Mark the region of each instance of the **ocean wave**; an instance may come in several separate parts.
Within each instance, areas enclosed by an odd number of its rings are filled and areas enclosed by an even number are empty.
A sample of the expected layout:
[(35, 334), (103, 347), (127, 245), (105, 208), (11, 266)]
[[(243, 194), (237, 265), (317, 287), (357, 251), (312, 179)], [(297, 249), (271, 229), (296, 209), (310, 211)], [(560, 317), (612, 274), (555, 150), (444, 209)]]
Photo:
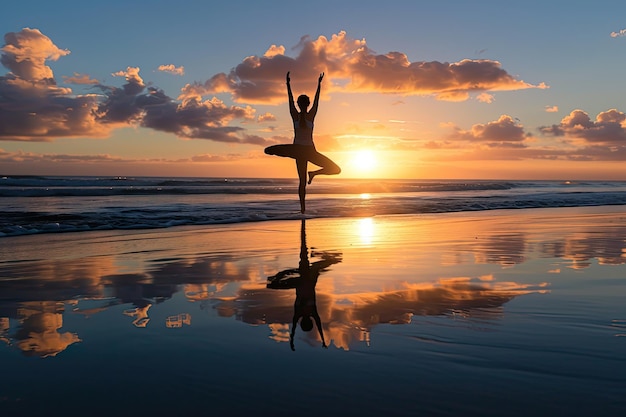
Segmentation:
[[(0, 197), (49, 197), (82, 196), (89, 197), (127, 195), (164, 195), (261, 194), (272, 195), (297, 193), (298, 182), (293, 179), (242, 179), (192, 178), (112, 177), (108, 178), (94, 177), (61, 177), (17, 176), (0, 178)], [(514, 182), (492, 181), (423, 181), (401, 180), (368, 180), (344, 179), (342, 180), (321, 181), (316, 186), (306, 191), (310, 194), (342, 194), (419, 193), (503, 190), (514, 188), (519, 185)]]
[[(156, 229), (180, 226), (226, 224), (275, 220), (289, 220), (302, 218), (295, 191), (289, 198), (242, 199), (224, 198), (217, 200), (212, 198), (196, 199), (167, 198), (156, 200), (150, 197), (119, 198), (114, 202), (97, 198), (65, 197), (57, 200), (56, 205), (51, 205), (49, 199), (41, 199), (41, 205), (32, 204), (33, 199), (18, 199), (0, 211), (0, 236), (6, 237), (30, 234), (72, 232), (92, 230)], [(492, 210), (611, 205), (626, 205), (626, 190), (587, 192), (562, 190), (558, 192), (537, 192), (541, 188), (533, 188), (533, 192), (520, 193), (509, 188), (476, 194), (445, 192), (426, 194), (380, 194), (376, 195), (344, 194), (308, 196), (306, 218), (367, 217), (385, 215), (398, 215)]]

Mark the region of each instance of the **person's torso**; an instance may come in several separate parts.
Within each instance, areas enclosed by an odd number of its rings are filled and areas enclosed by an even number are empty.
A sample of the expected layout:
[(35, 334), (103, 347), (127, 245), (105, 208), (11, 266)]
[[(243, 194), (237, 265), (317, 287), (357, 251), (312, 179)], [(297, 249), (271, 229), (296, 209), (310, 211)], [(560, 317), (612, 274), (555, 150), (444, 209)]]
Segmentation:
[(305, 126), (301, 126), (299, 120), (294, 120), (294, 134), (295, 132), (294, 140), (293, 144), (312, 146), (314, 145), (313, 140), (313, 121), (307, 120), (305, 118)]

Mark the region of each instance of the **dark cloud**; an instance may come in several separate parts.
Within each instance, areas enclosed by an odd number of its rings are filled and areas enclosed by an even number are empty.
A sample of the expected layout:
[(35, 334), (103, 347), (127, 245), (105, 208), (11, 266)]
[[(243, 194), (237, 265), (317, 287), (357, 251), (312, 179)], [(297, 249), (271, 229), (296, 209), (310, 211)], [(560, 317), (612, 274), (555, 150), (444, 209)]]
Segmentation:
[(10, 72), (0, 78), (0, 140), (35, 141), (47, 141), (62, 137), (107, 137), (113, 129), (128, 126), (139, 126), (172, 133), (183, 138), (205, 139), (222, 142), (264, 145), (274, 141), (243, 134), (243, 128), (228, 125), (234, 119), (253, 120), (256, 110), (249, 106), (227, 106), (217, 98), (207, 99), (197, 96), (178, 101), (169, 97), (162, 91), (153, 87), (148, 87), (139, 74), (140, 68), (132, 67), (111, 74), (117, 77), (124, 77), (125, 83), (120, 87), (105, 85), (93, 80), (87, 75), (76, 74), (72, 77), (64, 77), (65, 83), (92, 84), (96, 93), (77, 95), (69, 88), (58, 87), (51, 68), (46, 65), (46, 60), (56, 60), (70, 52), (59, 48), (50, 39), (38, 30), (26, 28), (19, 32), (6, 34), (0, 61)]
[(68, 136), (87, 136), (102, 137), (107, 134), (107, 129), (98, 124), (92, 111), (97, 99), (94, 95), (73, 96), (70, 89), (57, 86), (51, 68), (46, 65), (47, 60), (55, 61), (61, 57), (67, 55), (70, 51), (60, 49), (38, 30), (26, 28), (16, 33), (7, 33), (4, 38), (6, 44), (1, 48), (0, 61), (10, 72), (0, 78), (0, 138), (7, 140), (17, 140), (46, 141), (55, 137)]
[(585, 111), (576, 109), (563, 118), (559, 124), (541, 127), (539, 131), (548, 136), (562, 137), (570, 143), (579, 147), (565, 153), (567, 159), (578, 161), (626, 161), (626, 114), (616, 109), (612, 109), (599, 113), (593, 121)]
[(512, 117), (507, 115), (503, 115), (496, 121), (489, 122), (485, 124), (474, 124), (470, 130), (463, 130), (457, 127), (453, 127), (454, 131), (449, 137), (450, 140), (464, 140), (472, 142), (477, 142), (486, 144), (491, 147), (524, 147), (523, 141), (527, 138), (522, 126), (514, 121)]
[(597, 115), (595, 121), (591, 119), (587, 113), (581, 110), (575, 110), (563, 118), (559, 124), (540, 128), (543, 133), (547, 135), (558, 136), (565, 136), (573, 138), (579, 138), (590, 143), (599, 144), (626, 145), (626, 114), (615, 109), (610, 109)]

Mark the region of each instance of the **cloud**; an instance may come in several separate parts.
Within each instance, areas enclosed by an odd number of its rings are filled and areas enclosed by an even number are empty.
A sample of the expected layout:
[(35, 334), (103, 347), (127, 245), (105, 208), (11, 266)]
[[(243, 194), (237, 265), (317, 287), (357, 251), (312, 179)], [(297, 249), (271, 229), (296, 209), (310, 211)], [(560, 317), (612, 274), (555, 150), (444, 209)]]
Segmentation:
[(610, 36), (613, 38), (621, 37), (626, 36), (626, 29), (622, 29), (617, 32), (611, 32)]
[(46, 60), (56, 61), (61, 57), (69, 54), (70, 51), (58, 48), (51, 40), (36, 29), (25, 28), (21, 31), (16, 33), (12, 31), (4, 35), (5, 45), (1, 48), (2, 54), (0, 58), (0, 63), (7, 68), (18, 77), (22, 79), (35, 82), (52, 79), (53, 75), (51, 68), (45, 64)]
[(277, 121), (276, 116), (268, 112), (258, 116), (258, 119), (257, 119), (259, 123), (264, 122), (273, 121)]
[(236, 154), (220, 155), (204, 154), (196, 155), (190, 158), (190, 162), (208, 163), (206, 162), (226, 162), (241, 159), (241, 156)]
[(476, 98), (478, 101), (490, 104), (491, 103), (494, 101), (494, 96), (490, 94), (486, 93), (482, 92), (484, 93), (480, 93)]
[(187, 162), (192, 163), (221, 162), (239, 160), (247, 158), (247, 156), (239, 154), (216, 155), (206, 154), (196, 155), (186, 159), (170, 159), (166, 158), (154, 159), (136, 159), (124, 158), (107, 154), (84, 155), (78, 154), (43, 154), (19, 151), (15, 152), (6, 151), (0, 148), (0, 163), (4, 164), (11, 163), (24, 163), (24, 162), (41, 164), (46, 163), (88, 163), (92, 164), (103, 163), (174, 163)]
[(66, 76), (62, 76), (64, 82), (68, 84), (87, 85), (96, 85), (101, 83), (97, 80), (92, 78), (86, 74), (80, 74), (75, 72), (73, 76), (71, 77)]
[[(0, 140), (29, 141), (48, 141), (58, 138), (84, 137), (105, 138), (115, 129), (131, 126), (140, 127), (171, 133), (181, 138), (267, 146), (277, 140), (249, 134), (235, 121), (270, 121), (274, 116), (268, 113), (255, 117), (256, 110), (248, 104), (228, 105), (213, 95), (226, 92), (237, 102), (258, 103), (276, 103), (285, 101), (284, 73), (292, 71), (292, 80), (298, 80), (298, 88), (306, 87), (314, 90), (319, 72), (327, 72), (325, 93), (340, 92), (366, 93), (373, 92), (403, 95), (431, 95), (440, 100), (466, 100), (470, 93), (478, 93), (478, 99), (487, 102), (493, 99), (487, 91), (545, 88), (545, 84), (531, 85), (508, 74), (497, 61), (485, 60), (464, 60), (454, 63), (426, 62), (410, 62), (404, 53), (392, 52), (383, 55), (372, 53), (365, 40), (351, 39), (343, 31), (328, 39), (323, 36), (314, 39), (304, 36), (295, 48), (297, 57), (288, 57), (284, 46), (272, 45), (262, 56), (248, 56), (229, 73), (216, 74), (203, 83), (186, 84), (176, 99), (141, 78), (139, 67), (128, 67), (111, 74), (124, 80), (121, 86), (106, 85), (79, 73), (63, 78), (66, 83), (94, 86), (89, 94), (75, 94), (71, 88), (58, 86), (51, 68), (45, 64), (67, 55), (71, 52), (60, 48), (38, 30), (26, 28), (18, 32), (6, 34), (0, 57), (0, 62), (10, 71), (0, 78), (0, 95), (3, 99), (3, 110), (0, 114)], [(158, 70), (182, 74), (183, 66), (161, 65)], [(501, 143), (512, 143), (511, 139), (502, 139)]]
[(538, 128), (545, 136), (563, 137), (567, 145), (558, 147), (550, 146), (536, 147), (528, 147), (524, 140), (529, 137), (521, 125), (514, 123), (510, 116), (503, 115), (495, 122), (474, 125), (469, 131), (465, 131), (453, 125), (448, 126), (455, 130), (447, 139), (457, 141), (461, 140), (477, 143), (486, 144), (487, 148), (477, 148), (473, 152), (458, 155), (448, 159), (468, 160), (472, 159), (479, 160), (520, 160), (524, 159), (547, 160), (591, 161), (626, 161), (626, 114), (615, 109), (612, 109), (599, 113), (593, 121), (587, 113), (581, 110), (575, 110), (563, 118), (559, 124)]
[(557, 111), (559, 110), (558, 106), (554, 105), (555, 106), (545, 106), (545, 111), (551, 113), (559, 112)]
[(455, 131), (446, 139), (451, 140), (460, 140), (483, 143), (491, 147), (526, 147), (523, 143), (527, 136), (522, 126), (514, 121), (511, 116), (505, 115), (501, 115), (497, 121), (489, 122), (485, 124), (474, 124), (470, 130), (463, 130), (455, 126), (451, 126)]
[(31, 163), (52, 162), (87, 162), (91, 163), (96, 162), (119, 162), (124, 161), (120, 158), (105, 154), (93, 155), (79, 155), (57, 154), (40, 154), (29, 152), (18, 151), (16, 152), (11, 152), (0, 149), (0, 163), (20, 163), (27, 162)]
[(105, 137), (108, 133), (108, 129), (98, 124), (93, 113), (97, 99), (94, 95), (73, 96), (71, 89), (57, 86), (51, 68), (46, 65), (47, 60), (56, 60), (70, 52), (59, 48), (37, 29), (26, 28), (16, 33), (10, 32), (5, 35), (5, 45), (1, 48), (0, 63), (11, 71), (0, 78), (0, 96), (3, 100), (0, 116), (0, 138), (7, 140), (36, 141), (47, 141), (55, 137), (89, 136), (94, 137)]
[(177, 67), (172, 64), (167, 64), (169, 65), (161, 65), (158, 67), (158, 71), (167, 72), (176, 75), (183, 76), (184, 74), (184, 68), (183, 66)]
[(626, 146), (626, 114), (615, 109), (611, 109), (598, 114), (595, 120), (592, 120), (587, 113), (581, 110), (575, 110), (563, 118), (559, 124), (540, 128), (544, 134), (552, 136), (564, 136), (583, 139), (585, 142), (597, 144), (614, 145)]
[(296, 48), (299, 52), (295, 58), (285, 56), (285, 47), (273, 45), (261, 56), (249, 56), (229, 72), (216, 74), (205, 82), (189, 84), (183, 88), (180, 99), (227, 92), (231, 93), (234, 100), (251, 103), (276, 103), (284, 100), (284, 75), (291, 70), (292, 80), (309, 89), (314, 89), (318, 74), (324, 71), (330, 81), (326, 90), (359, 93), (392, 93), (406, 96), (415, 95), (431, 95), (438, 99), (453, 101), (468, 100), (470, 92), (516, 90), (532, 88), (548, 88), (544, 83), (534, 85), (515, 78), (503, 69), (499, 62), (490, 60), (463, 60), (453, 63), (443, 63), (435, 61), (421, 61), (411, 62), (405, 54), (400, 52), (390, 52), (386, 54), (376, 54), (368, 48), (365, 39), (359, 40), (350, 38), (343, 31), (328, 38), (321, 36), (314, 40), (304, 36)]
[(172, 133), (182, 138), (206, 139), (222, 142), (262, 145), (274, 143), (271, 139), (265, 140), (257, 136), (243, 134), (243, 128), (229, 125), (234, 119), (253, 120), (256, 110), (249, 106), (228, 106), (216, 98), (193, 97), (177, 102), (155, 87), (148, 87), (140, 75), (140, 67), (130, 67), (113, 73), (113, 77), (122, 77), (126, 82), (120, 87), (101, 84), (88, 76), (75, 73), (73, 77), (65, 77), (65, 82), (79, 84), (92, 84), (98, 93), (82, 95), (74, 95), (71, 89), (57, 86), (52, 70), (46, 64), (46, 60), (55, 60), (70, 53), (60, 48), (38, 30), (26, 28), (16, 33), (6, 33), (0, 62), (11, 71), (0, 79), (0, 95), (3, 99), (0, 115), (0, 140), (29, 141), (48, 141), (62, 137), (107, 137), (113, 129), (130, 126), (139, 126)]
[[(440, 160), (455, 161), (482, 160), (537, 160), (560, 161), (626, 161), (626, 114), (614, 109), (599, 113), (594, 121), (583, 110), (574, 110), (558, 124), (539, 128), (544, 135), (564, 138), (565, 145), (556, 146), (551, 142), (541, 145), (541, 138), (533, 137), (514, 119), (507, 115), (502, 115), (497, 121), (473, 125), (471, 129), (464, 130), (450, 123), (442, 124), (441, 127), (453, 129), (452, 133), (439, 141), (423, 143), (424, 147), (430, 149), (467, 150), (464, 152), (437, 156)], [(470, 149), (466, 146), (467, 142), (480, 145)], [(534, 146), (528, 145), (532, 138)]]

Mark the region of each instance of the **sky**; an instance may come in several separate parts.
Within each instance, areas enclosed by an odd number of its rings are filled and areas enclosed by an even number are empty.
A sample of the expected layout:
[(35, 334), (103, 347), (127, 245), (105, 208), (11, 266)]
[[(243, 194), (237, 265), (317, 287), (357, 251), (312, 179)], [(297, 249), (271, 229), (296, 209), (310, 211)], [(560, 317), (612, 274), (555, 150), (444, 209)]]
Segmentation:
[(294, 140), (284, 77), (289, 70), (294, 94), (314, 96), (319, 73), (325, 73), (314, 133), (316, 148), (342, 166), (343, 178), (626, 180), (626, 110), (624, 72), (626, 65), (626, 1), (527, 1), (521, 2), (445, 0), (433, 1), (347, 1), (285, 2), (117, 1), (36, 1), (12, 3), (0, 16), (3, 39), (0, 44), (0, 175), (190, 176), (199, 177), (296, 177), (294, 160), (263, 154), (264, 147)]

